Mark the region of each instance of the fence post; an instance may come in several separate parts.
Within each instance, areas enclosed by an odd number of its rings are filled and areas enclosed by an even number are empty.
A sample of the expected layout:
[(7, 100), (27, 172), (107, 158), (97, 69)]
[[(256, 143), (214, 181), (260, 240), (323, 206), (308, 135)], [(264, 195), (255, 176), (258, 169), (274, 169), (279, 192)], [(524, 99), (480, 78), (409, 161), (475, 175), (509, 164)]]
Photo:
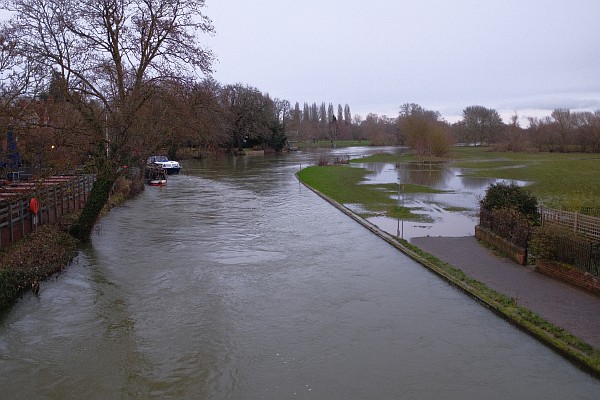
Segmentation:
[(71, 178), (72, 191), (73, 195), (73, 210), (76, 210), (77, 208), (77, 204), (78, 190), (75, 179)]
[(61, 215), (64, 215), (65, 213), (65, 208), (64, 210), (65, 204), (65, 197), (64, 184), (62, 183), (59, 185), (58, 186), (60, 199), (61, 203)]
[(53, 206), (54, 211), (55, 221), (57, 221), (59, 216), (58, 215), (58, 200), (56, 192), (56, 187), (54, 186), (50, 188), (48, 188), (49, 191), (52, 190), (52, 194)]
[(81, 208), (81, 188), (80, 181), (79, 177), (75, 177), (77, 178), (74, 178), (74, 182), (77, 190), (76, 189), (77, 194), (76, 199), (76, 208), (79, 209)]
[(10, 243), (14, 243), (14, 236), (13, 229), (14, 231), (13, 216), (13, 202), (9, 200), (8, 207), (8, 218), (9, 230), (10, 236), (9, 234)]
[(23, 196), (20, 200), (19, 212), (20, 218), (21, 233), (21, 237), (24, 237), (26, 233), (25, 232), (25, 217), (26, 215), (24, 211), (24, 207)]

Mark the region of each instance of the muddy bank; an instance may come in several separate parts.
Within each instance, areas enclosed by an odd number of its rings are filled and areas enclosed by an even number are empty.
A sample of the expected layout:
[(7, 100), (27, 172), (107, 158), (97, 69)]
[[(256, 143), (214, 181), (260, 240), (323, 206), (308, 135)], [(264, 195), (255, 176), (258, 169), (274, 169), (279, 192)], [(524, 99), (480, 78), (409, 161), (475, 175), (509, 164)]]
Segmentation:
[(44, 225), (31, 234), (5, 249), (0, 253), (0, 303), (0, 310), (10, 307), (19, 296), (28, 290), (38, 293), (41, 281), (64, 269), (71, 261), (75, 254), (77, 242), (67, 231), (73, 216), (61, 220), (61, 224)]

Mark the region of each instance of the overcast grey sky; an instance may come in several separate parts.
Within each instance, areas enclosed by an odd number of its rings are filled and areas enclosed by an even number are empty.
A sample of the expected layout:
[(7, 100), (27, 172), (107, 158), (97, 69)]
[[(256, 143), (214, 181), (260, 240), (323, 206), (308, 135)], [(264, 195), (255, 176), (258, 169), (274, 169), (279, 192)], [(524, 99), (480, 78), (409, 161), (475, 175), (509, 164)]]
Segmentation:
[(245, 83), (278, 98), (301, 103), (318, 103), (349, 104), (353, 114), (373, 113), (395, 117), (402, 103), (413, 102), (437, 111), (453, 122), (466, 106), (479, 105), (494, 108), (506, 119), (517, 110), (520, 117), (548, 115), (552, 109), (561, 107), (576, 110), (600, 110), (600, 0), (411, 0), (206, 0), (205, 12), (212, 20), (217, 32), (214, 37), (202, 39), (215, 53), (219, 61), (215, 65), (214, 79), (222, 83)]

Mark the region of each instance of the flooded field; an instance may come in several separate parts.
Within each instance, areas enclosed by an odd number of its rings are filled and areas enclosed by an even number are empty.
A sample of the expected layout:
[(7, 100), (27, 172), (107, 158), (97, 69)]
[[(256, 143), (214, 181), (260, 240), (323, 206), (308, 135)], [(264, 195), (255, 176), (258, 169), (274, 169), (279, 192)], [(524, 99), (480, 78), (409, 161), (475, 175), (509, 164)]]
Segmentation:
[[(463, 236), (473, 236), (474, 228), (478, 221), (478, 213), (479, 203), (489, 185), (500, 182), (511, 183), (523, 186), (528, 182), (518, 181), (510, 181), (495, 179), (469, 177), (469, 171), (453, 167), (446, 164), (390, 163), (357, 163), (351, 165), (371, 171), (366, 178), (365, 184), (385, 184), (394, 183), (398, 184), (398, 192), (394, 198), (398, 201), (398, 205), (410, 208), (413, 213), (423, 215), (426, 221), (405, 221), (381, 216), (369, 217), (368, 220), (389, 233), (408, 239), (415, 237), (432, 236), (458, 237)], [(439, 193), (404, 193), (401, 187), (405, 184), (411, 184), (425, 186), (441, 192)]]

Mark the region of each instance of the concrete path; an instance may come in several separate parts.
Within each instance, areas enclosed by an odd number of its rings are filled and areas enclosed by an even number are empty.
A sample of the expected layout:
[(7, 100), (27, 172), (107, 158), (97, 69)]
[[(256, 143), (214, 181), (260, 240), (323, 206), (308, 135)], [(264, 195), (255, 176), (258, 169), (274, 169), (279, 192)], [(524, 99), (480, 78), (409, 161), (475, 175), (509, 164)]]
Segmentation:
[(432, 237), (412, 238), (411, 243), (440, 259), (463, 271), (471, 277), (485, 284), (490, 288), (515, 299), (522, 305), (555, 325), (565, 329), (600, 350), (600, 298), (562, 282), (536, 272), (531, 268), (521, 266), (511, 260), (499, 256), (479, 243), (473, 236), (456, 238), (440, 237)]

